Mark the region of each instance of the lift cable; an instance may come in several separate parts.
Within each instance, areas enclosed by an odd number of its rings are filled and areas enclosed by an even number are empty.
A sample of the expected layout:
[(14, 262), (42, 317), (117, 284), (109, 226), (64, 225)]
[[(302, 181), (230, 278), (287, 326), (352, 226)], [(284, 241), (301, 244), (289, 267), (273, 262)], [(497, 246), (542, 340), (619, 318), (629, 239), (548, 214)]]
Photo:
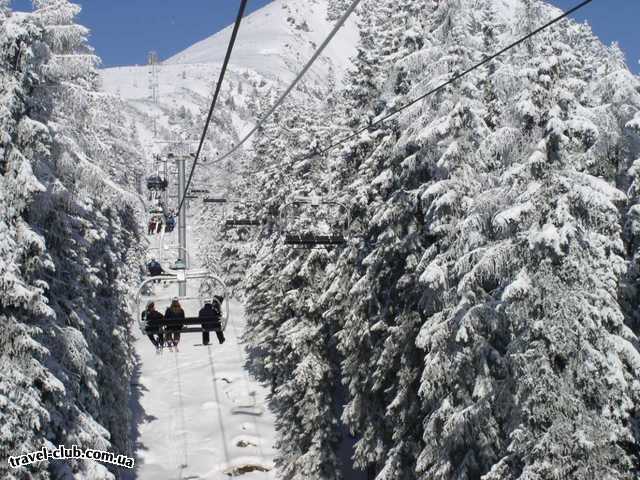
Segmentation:
[[(319, 149), (299, 160), (307, 160), (317, 155), (322, 155), (356, 137), (368, 130), (383, 123), (390, 118), (441, 90), (507, 52), (574, 13), (593, 1), (594, 0), (586, 0), (561, 15), (490, 56), (485, 58), (480, 62), (460, 73), (456, 74), (447, 81), (421, 96), (390, 112), (385, 116), (326, 147)], [(257, 131), (264, 122), (282, 102), (284, 95), (269, 112), (263, 117), (249, 134), (242, 139), (242, 141), (227, 153), (215, 161), (214, 164), (223, 160), (235, 152), (242, 144), (246, 142), (251, 135)], [(347, 13), (347, 17), (359, 2), (357, 0)], [(340, 21), (344, 23), (346, 19), (344, 16)], [(285, 92), (288, 94), (293, 86)]]
[(564, 19), (593, 1), (594, 0), (585, 0), (580, 4), (565, 12), (561, 15), (504, 48), (464, 71), (455, 75), (445, 82), (424, 94), (388, 113), (388, 114), (365, 127), (308, 156), (302, 159), (305, 160), (319, 154), (323, 154), (358, 136), (366, 131), (383, 123), (390, 118), (432, 95), (439, 92), (453, 83), (479, 68), (538, 34), (548, 28)]
[(238, 13), (222, 67), (212, 102), (198, 148), (185, 188), (182, 200), (177, 211), (177, 216), (180, 215), (184, 203), (186, 199), (186, 195), (190, 187), (192, 179), (200, 157), (206, 138), (206, 136), (221, 89), (225, 75), (235, 43), (237, 36), (244, 14), (248, 0), (241, 0), (241, 2)]
[(273, 113), (281, 106), (289, 95), (315, 62), (320, 56), (360, 3), (362, 0), (354, 0), (352, 3), (336, 24), (333, 29), (291, 84), (270, 109), (266, 114), (261, 117), (251, 131), (244, 136), (233, 148), (221, 157), (210, 164), (218, 164), (233, 154), (253, 136)]

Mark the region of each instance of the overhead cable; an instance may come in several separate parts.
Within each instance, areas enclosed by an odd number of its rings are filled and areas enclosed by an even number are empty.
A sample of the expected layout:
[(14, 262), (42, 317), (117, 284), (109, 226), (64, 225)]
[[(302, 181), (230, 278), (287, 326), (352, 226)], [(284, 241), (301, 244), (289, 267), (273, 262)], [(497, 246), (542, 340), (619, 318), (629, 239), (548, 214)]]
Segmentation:
[(196, 154), (182, 197), (177, 213), (178, 216), (182, 210), (183, 205), (186, 199), (189, 188), (201, 154), (208, 130), (217, 102), (225, 75), (230, 59), (236, 40), (237, 36), (244, 14), (248, 0), (241, 0), (240, 6), (222, 67), (209, 112)]
[(361, 2), (361, 0), (354, 0), (336, 24), (333, 29), (304, 67), (285, 91), (279, 98), (266, 114), (261, 117), (251, 131), (246, 134), (232, 149), (216, 160), (211, 164), (216, 164), (221, 162), (233, 154), (252, 137), (252, 136), (271, 116), (284, 102), (289, 95), (330, 43), (341, 28), (343, 27), (347, 20)]
[(358, 136), (366, 131), (383, 123), (390, 118), (443, 89), (510, 50), (518, 46), (539, 33), (562, 20), (593, 1), (594, 0), (586, 0), (544, 25), (533, 31), (511, 44), (464, 71), (451, 77), (450, 79), (424, 94), (397, 108), (386, 115), (367, 126), (360, 129), (332, 144), (313, 153), (309, 157), (320, 154), (323, 154), (348, 141)]

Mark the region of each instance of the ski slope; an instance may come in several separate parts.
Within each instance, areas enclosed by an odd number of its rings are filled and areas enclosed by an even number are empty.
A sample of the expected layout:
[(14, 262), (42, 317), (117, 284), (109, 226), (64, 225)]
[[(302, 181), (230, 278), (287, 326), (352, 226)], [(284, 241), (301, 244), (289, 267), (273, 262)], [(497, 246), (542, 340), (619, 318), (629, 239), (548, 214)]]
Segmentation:
[(248, 479), (275, 479), (273, 470), (274, 440), (273, 417), (267, 410), (260, 416), (248, 414), (231, 414), (233, 408), (248, 401), (264, 406), (266, 391), (250, 381), (243, 369), (244, 356), (238, 341), (243, 315), (242, 308), (234, 302), (231, 309), (231, 323), (225, 334), (227, 341), (220, 346), (212, 333), (212, 345), (202, 347), (200, 334), (183, 335), (178, 353), (165, 349), (159, 356), (148, 339), (140, 333), (135, 345), (139, 356), (139, 376), (137, 383), (144, 420), (138, 425), (139, 435), (137, 445), (137, 480), (172, 479), (226, 479), (234, 468), (245, 466), (259, 466), (272, 470), (265, 473), (255, 471), (241, 476)]
[[(227, 479), (231, 476), (257, 480), (275, 479), (274, 463), (275, 419), (266, 406), (267, 391), (252, 380), (244, 369), (245, 355), (239, 338), (244, 330), (244, 313), (241, 305), (232, 300), (224, 345), (218, 343), (215, 333), (211, 332), (211, 345), (203, 347), (201, 333), (182, 334), (178, 353), (166, 348), (159, 354), (146, 336), (136, 327), (137, 374), (134, 383), (135, 391), (133, 405), (136, 446), (136, 472), (130, 479), (145, 480), (195, 479), (208, 480)], [(170, 297), (177, 295), (177, 285), (155, 286), (154, 296)], [(183, 307), (187, 316), (196, 316), (200, 307), (196, 302), (187, 302)], [(196, 296), (198, 285), (187, 284), (188, 296)], [(189, 227), (187, 234), (188, 246), (196, 246)], [(163, 313), (168, 303), (156, 302), (156, 308)], [(155, 237), (151, 242), (152, 246), (159, 246)]]
[[(183, 334), (179, 352), (164, 351), (159, 356), (147, 337), (136, 328), (135, 347), (138, 359), (131, 406), (134, 416), (134, 437), (136, 441), (136, 471), (129, 479), (224, 479), (234, 476), (250, 479), (275, 479), (274, 463), (275, 419), (266, 406), (267, 391), (252, 380), (244, 369), (245, 357), (239, 339), (245, 327), (243, 307), (234, 301), (231, 305), (230, 320), (225, 334), (227, 341), (220, 346), (212, 333), (211, 346), (201, 346), (201, 334)], [(297, 74), (332, 28), (334, 21), (327, 20), (326, 3), (297, 0), (277, 0), (247, 17), (245, 21), (230, 64), (216, 116), (222, 121), (216, 126), (212, 149), (222, 151), (253, 125), (257, 117), (256, 105), (273, 91), (280, 89)], [(176, 115), (180, 109), (187, 109), (195, 118), (193, 130), (199, 129), (226, 49), (230, 27), (165, 61), (159, 68), (158, 77), (160, 101), (156, 104), (149, 99), (149, 68), (136, 66), (112, 68), (101, 71), (102, 90), (120, 97), (126, 102), (125, 116), (149, 151), (160, 151), (156, 141), (174, 139), (183, 133), (184, 124), (176, 123)], [(304, 79), (304, 89), (293, 94), (305, 96), (325, 90), (335, 81), (340, 83), (355, 53), (358, 37), (356, 21), (353, 17), (341, 30), (334, 41)], [(198, 172), (198, 181), (221, 176), (204, 164)], [(196, 316), (200, 305), (183, 305), (188, 316)], [(156, 295), (172, 297), (177, 292), (158, 287)], [(188, 244), (193, 249), (198, 243), (188, 231)], [(196, 292), (198, 286), (189, 286), (189, 294)], [(190, 258), (197, 258), (197, 252), (190, 250)], [(163, 312), (166, 305), (158, 304), (157, 309)], [(153, 239), (150, 247), (157, 247), (157, 240)], [(233, 99), (233, 106), (224, 102)], [(263, 410), (259, 416), (255, 408)]]
[[(286, 82), (291, 81), (333, 28), (334, 21), (327, 20), (327, 2), (313, 2), (306, 0), (276, 0), (244, 18), (238, 37), (231, 62), (233, 69), (246, 69), (258, 72), (272, 79), (278, 78)], [(359, 38), (356, 17), (352, 16), (338, 33), (316, 65), (310, 71), (306, 81), (325, 83), (331, 70), (339, 83), (350, 64), (350, 57), (355, 54), (355, 46)], [(214, 35), (197, 43), (165, 61), (164, 65), (173, 65), (222, 63), (233, 27), (229, 26)]]
[[(272, 91), (282, 90), (300, 71), (332, 29), (336, 21), (327, 19), (327, 2), (311, 2), (304, 0), (276, 0), (245, 18), (234, 49), (216, 113), (217, 118), (229, 120), (230, 131), (222, 132), (218, 127), (214, 140), (214, 148), (224, 151), (255, 124), (258, 114), (255, 106)], [(183, 126), (172, 124), (171, 120), (182, 106), (197, 118), (197, 128), (202, 125), (228, 44), (232, 25), (199, 42), (165, 61), (158, 67), (159, 103), (155, 105), (151, 100), (149, 67), (143, 66), (125, 66), (100, 70), (102, 90), (122, 98), (127, 105), (124, 114), (135, 127), (142, 144), (149, 147), (159, 138), (164, 140), (171, 139), (182, 133)], [(357, 52), (356, 48), (359, 38), (356, 15), (349, 19), (302, 81), (299, 89), (293, 92), (292, 98), (301, 101), (313, 94), (323, 97), (325, 91), (341, 84)], [(228, 100), (233, 100), (234, 106), (225, 105)]]

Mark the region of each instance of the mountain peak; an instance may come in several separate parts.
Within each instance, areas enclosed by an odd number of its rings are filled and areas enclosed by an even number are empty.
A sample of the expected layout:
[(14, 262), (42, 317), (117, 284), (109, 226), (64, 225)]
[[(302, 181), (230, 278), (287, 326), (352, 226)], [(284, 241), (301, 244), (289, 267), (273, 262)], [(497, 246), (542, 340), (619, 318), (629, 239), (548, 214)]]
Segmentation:
[[(246, 17), (238, 35), (231, 62), (231, 68), (253, 70), (267, 77), (288, 80), (298, 73), (302, 66), (313, 54), (334, 26), (334, 22), (327, 19), (327, 1), (277, 0)], [(354, 54), (358, 38), (356, 20), (353, 16), (341, 30), (312, 70), (311, 75), (325, 77), (329, 70), (333, 70), (339, 80), (344, 74), (350, 58)], [(201, 64), (222, 63), (233, 27), (232, 24), (219, 32), (195, 44), (165, 61), (168, 65), (185, 64)]]

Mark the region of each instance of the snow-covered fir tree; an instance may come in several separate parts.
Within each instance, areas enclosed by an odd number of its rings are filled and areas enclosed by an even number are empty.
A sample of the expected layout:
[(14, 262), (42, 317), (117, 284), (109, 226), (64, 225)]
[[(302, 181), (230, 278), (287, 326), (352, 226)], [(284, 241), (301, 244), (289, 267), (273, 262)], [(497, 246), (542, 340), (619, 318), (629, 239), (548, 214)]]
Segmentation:
[[(96, 59), (86, 41), (87, 30), (73, 22), (80, 8), (64, 0), (34, 2), (34, 13), (12, 14), (4, 8), (1, 28), (3, 84), (9, 86), (2, 98), (2, 212), (3, 269), (1, 298), (3, 339), (1, 392), (3, 427), (1, 446), (4, 457), (60, 444), (129, 452), (128, 413), (118, 407), (127, 404), (131, 366), (128, 310), (125, 299), (132, 281), (137, 280), (139, 256), (134, 189), (135, 171), (129, 167), (140, 162), (140, 154), (118, 113), (117, 100), (96, 92)], [(0, 469), (3, 478), (115, 478), (104, 465), (95, 463), (73, 462), (47, 462), (9, 471), (4, 463)]]
[[(618, 50), (600, 45), (587, 26), (565, 21), (382, 124), (377, 124), (326, 159), (332, 170), (327, 179), (350, 208), (353, 235), (347, 248), (327, 254), (282, 251), (281, 243), (265, 246), (271, 256), (253, 267), (248, 281), (249, 347), (258, 376), (272, 383), (276, 414), (287, 429), (280, 442), (283, 478), (313, 477), (340, 464), (326, 456), (310, 465), (300, 446), (307, 446), (307, 429), (295, 427), (290, 377), (306, 382), (310, 376), (301, 371), (306, 345), (289, 346), (320, 319), (329, 356), (316, 353), (316, 364), (335, 380), (340, 375), (348, 393), (341, 419), (357, 440), (353, 462), (373, 479), (459, 479), (634, 478), (640, 465), (638, 453), (638, 224), (638, 79), (627, 70)], [(462, 0), (421, 0), (402, 5), (381, 1), (361, 12), (361, 42), (345, 87), (337, 121), (348, 128), (364, 127), (443, 82), (559, 13), (540, 1), (510, 1), (507, 16), (503, 5)], [(285, 192), (297, 191), (302, 178), (287, 158), (311, 141), (303, 133), (319, 129), (311, 124), (292, 141), (282, 143), (287, 132), (269, 133), (268, 147), (254, 147), (266, 157), (265, 171), (275, 165), (296, 179), (283, 188), (266, 181), (282, 173), (261, 175), (256, 191), (262, 192), (263, 205), (282, 206)], [(335, 402), (341, 388), (305, 383), (305, 389), (332, 388)], [(321, 280), (322, 287), (304, 290), (309, 278)], [(295, 109), (280, 112), (297, 122)], [(317, 431), (330, 440), (327, 424)], [(297, 362), (282, 361), (295, 351)]]

